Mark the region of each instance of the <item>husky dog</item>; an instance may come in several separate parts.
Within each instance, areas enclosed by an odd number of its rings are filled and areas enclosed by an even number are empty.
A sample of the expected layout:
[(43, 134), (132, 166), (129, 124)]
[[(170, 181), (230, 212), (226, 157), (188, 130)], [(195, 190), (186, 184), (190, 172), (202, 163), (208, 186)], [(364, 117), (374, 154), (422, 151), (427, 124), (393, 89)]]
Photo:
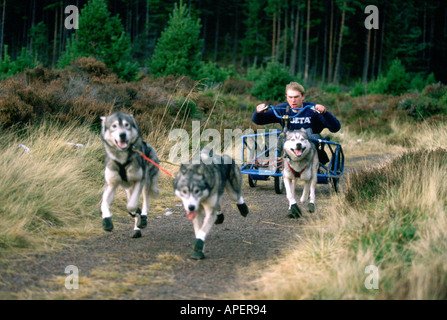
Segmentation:
[[(112, 215), (110, 208), (117, 187), (120, 186), (125, 189), (127, 196), (127, 210), (129, 210), (129, 214), (135, 218), (135, 225), (131, 237), (136, 238), (141, 237), (141, 229), (147, 227), (147, 216), (149, 208), (149, 197), (156, 197), (158, 193), (157, 183), (159, 172), (158, 168), (145, 160), (139, 153), (143, 153), (147, 157), (157, 163), (159, 162), (155, 151), (152, 147), (142, 140), (140, 130), (135, 121), (132, 115), (120, 112), (116, 112), (106, 117), (101, 117), (102, 121), (102, 125), (101, 134), (106, 154), (105, 179), (106, 184), (102, 199), (101, 210), (103, 222), (103, 229), (110, 232), (113, 228)], [(143, 193), (143, 205), (141, 211), (138, 207), (139, 198), (141, 193)]]
[(182, 164), (174, 180), (174, 193), (182, 200), (188, 219), (192, 220), (195, 233), (195, 238), (191, 258), (196, 260), (205, 258), (203, 253), (204, 241), (213, 224), (222, 224), (224, 217), (220, 207), (220, 203), (225, 189), (232, 200), (236, 203), (240, 213), (245, 217), (249, 212), (247, 205), (245, 204), (241, 193), (242, 181), (240, 170), (233, 160), (228, 156), (211, 155), (203, 150), (200, 154), (200, 164)]
[(308, 140), (308, 136), (305, 129), (294, 131), (286, 132), (286, 139), (284, 143), (283, 149), (288, 159), (285, 159), (285, 163), (283, 173), (284, 181), (290, 212), (289, 217), (293, 218), (297, 218), (301, 216), (301, 212), (296, 203), (295, 196), (295, 192), (296, 180), (299, 179), (305, 181), (303, 192), (300, 201), (302, 203), (310, 197), (308, 207), (309, 212), (315, 212), (315, 188), (317, 181), (317, 172), (319, 165), (318, 155), (315, 145)]

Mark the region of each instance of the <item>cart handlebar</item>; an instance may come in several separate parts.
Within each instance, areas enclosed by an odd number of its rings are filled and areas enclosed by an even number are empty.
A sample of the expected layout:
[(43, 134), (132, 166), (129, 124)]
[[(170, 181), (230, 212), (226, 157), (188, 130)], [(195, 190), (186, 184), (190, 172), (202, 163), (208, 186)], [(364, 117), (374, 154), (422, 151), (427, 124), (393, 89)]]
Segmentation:
[[(276, 117), (280, 119), (287, 120), (291, 118), (294, 118), (298, 116), (307, 109), (310, 109), (315, 111), (316, 112), (320, 113), (319, 111), (314, 108), (314, 106), (306, 106), (302, 108), (290, 108), (289, 106), (285, 107), (276, 107), (272, 105), (267, 105), (266, 108), (268, 109), (272, 109), (273, 112)], [(287, 114), (289, 110), (292, 110), (297, 111), (296, 113), (291, 115)], [(285, 114), (280, 114), (279, 111), (281, 110), (285, 110)]]

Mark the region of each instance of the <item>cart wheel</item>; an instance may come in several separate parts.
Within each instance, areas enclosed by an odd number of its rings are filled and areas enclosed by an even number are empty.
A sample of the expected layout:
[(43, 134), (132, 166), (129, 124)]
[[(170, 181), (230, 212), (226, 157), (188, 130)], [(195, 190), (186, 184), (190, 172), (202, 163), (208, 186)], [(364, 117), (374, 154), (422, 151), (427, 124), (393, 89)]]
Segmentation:
[(331, 184), (335, 193), (338, 193), (339, 191), (339, 178), (332, 178), (331, 180)]
[[(283, 175), (279, 176), (275, 176), (274, 178), (274, 182), (275, 190), (276, 194), (282, 194), (284, 191), (284, 180)], [(276, 171), (276, 173), (282, 173), (282, 169), (278, 168)]]
[(253, 188), (257, 186), (257, 184), (258, 180), (252, 178), (251, 175), (248, 175), (248, 180), (249, 186)]

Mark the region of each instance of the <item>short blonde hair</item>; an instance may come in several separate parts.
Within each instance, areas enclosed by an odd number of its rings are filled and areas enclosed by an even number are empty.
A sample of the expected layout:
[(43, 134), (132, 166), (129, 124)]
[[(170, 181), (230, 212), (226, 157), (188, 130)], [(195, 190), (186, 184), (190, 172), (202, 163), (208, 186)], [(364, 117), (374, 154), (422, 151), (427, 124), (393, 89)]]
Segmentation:
[(287, 91), (290, 90), (299, 91), (303, 96), (305, 95), (305, 91), (304, 87), (300, 84), (296, 82), (290, 82), (286, 87), (286, 93), (287, 95)]

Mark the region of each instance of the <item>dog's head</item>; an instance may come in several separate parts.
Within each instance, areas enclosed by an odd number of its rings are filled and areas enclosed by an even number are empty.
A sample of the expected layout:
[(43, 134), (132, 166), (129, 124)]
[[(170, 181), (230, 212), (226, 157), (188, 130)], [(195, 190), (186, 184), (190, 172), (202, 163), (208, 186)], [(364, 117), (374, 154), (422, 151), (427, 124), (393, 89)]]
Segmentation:
[(306, 131), (302, 128), (301, 130), (287, 132), (286, 136), (286, 140), (284, 144), (284, 150), (290, 158), (292, 160), (297, 160), (303, 157), (308, 153), (311, 148), (311, 143), (308, 138)]
[(210, 192), (204, 176), (205, 165), (203, 164), (182, 164), (174, 180), (174, 192), (182, 201), (189, 220), (193, 220), (198, 212), (202, 199), (208, 197)]
[(102, 126), (101, 133), (103, 139), (108, 145), (116, 148), (121, 151), (127, 150), (133, 145), (140, 135), (140, 131), (132, 115), (120, 112), (117, 112), (105, 117), (101, 117), (102, 122)]

